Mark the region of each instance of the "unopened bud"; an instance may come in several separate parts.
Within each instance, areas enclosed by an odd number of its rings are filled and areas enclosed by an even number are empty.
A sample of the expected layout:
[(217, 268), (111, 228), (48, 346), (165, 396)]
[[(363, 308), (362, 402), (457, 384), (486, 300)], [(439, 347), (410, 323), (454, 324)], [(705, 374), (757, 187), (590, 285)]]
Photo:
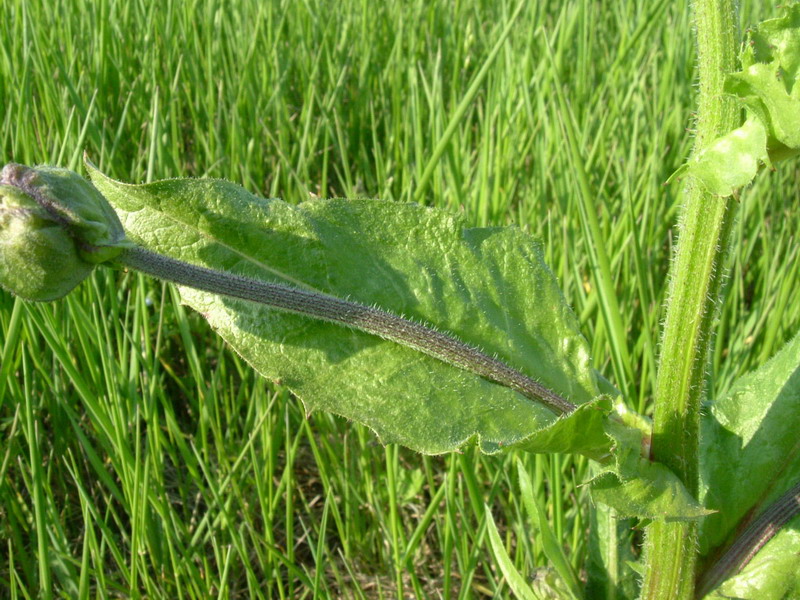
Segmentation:
[(64, 169), (49, 167), (31, 168), (11, 163), (5, 166), (0, 174), (0, 286), (28, 300), (47, 301), (63, 297), (89, 275), (96, 264), (112, 259), (129, 246), (118, 218), (103, 196), (87, 181), (74, 172)]

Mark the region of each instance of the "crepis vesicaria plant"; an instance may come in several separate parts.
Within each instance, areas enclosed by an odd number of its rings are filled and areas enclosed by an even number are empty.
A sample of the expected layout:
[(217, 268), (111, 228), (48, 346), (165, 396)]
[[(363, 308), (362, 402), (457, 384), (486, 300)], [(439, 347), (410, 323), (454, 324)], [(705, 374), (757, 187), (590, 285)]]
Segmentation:
[[(544, 384), (504, 360), (419, 321), (316, 290), (258, 279), (193, 264), (147, 250), (126, 236), (117, 212), (127, 199), (138, 197), (129, 211), (140, 212), (139, 199), (157, 206), (166, 198), (182, 210), (202, 210), (212, 203), (220, 214), (236, 215), (266, 205), (230, 183), (178, 180), (145, 186), (127, 186), (104, 177), (89, 166), (95, 185), (73, 172), (51, 167), (31, 168), (10, 163), (0, 173), (0, 285), (23, 298), (40, 302), (62, 298), (99, 265), (136, 269), (180, 285), (349, 328), (383, 338), (474, 375), (524, 397), (525, 403), (508, 405), (508, 419), (503, 419), (496, 390), (487, 388), (477, 394), (477, 403), (462, 412), (481, 421), (482, 434), (466, 427), (441, 445), (441, 431), (448, 431), (465, 399), (460, 396), (430, 410), (452, 409), (453, 413), (433, 425), (449, 428), (425, 432), (417, 425), (411, 438), (395, 440), (431, 454), (456, 448), (476, 436), (485, 452), (510, 447), (537, 452), (577, 452), (598, 461), (601, 469), (591, 484), (594, 500), (614, 507), (622, 515), (692, 521), (709, 514), (666, 466), (647, 460), (648, 423), (611, 400), (614, 390), (587, 366), (576, 367), (583, 388), (574, 387), (571, 394)], [(414, 224), (433, 214), (448, 233), (484, 243), (495, 233), (501, 241), (496, 248), (500, 263), (507, 265), (519, 242), (523, 277), (522, 298), (531, 295), (530, 282), (536, 282), (548, 305), (537, 327), (563, 320), (567, 323), (555, 337), (581, 361), (586, 358), (582, 339), (563, 300), (552, 276), (528, 246), (531, 241), (512, 229), (462, 232), (439, 213), (426, 213), (422, 206), (391, 206), (392, 215), (409, 210)], [(764, 531), (774, 531), (795, 515), (797, 488), (792, 488), (777, 500), (708, 573), (704, 586), (714, 586), (764, 544)], [(356, 211), (354, 220), (377, 211), (384, 224), (386, 203), (313, 204), (305, 213), (274, 200), (274, 225), (295, 233), (303, 219), (325, 215), (341, 220), (343, 211)], [(384, 434), (386, 422), (401, 430), (397, 398), (391, 397), (383, 422), (369, 421), (381, 399), (371, 395), (350, 416)], [(272, 373), (250, 354), (253, 363), (266, 377)], [(311, 406), (345, 414), (329, 403)], [(425, 409), (425, 401), (418, 401), (411, 414)], [(234, 345), (246, 330), (241, 329), (229, 340)], [(416, 422), (430, 428), (431, 422), (423, 416)], [(499, 431), (494, 447), (486, 441)], [(559, 351), (555, 344), (547, 344), (547, 352)], [(105, 198), (115, 196), (115, 209)], [(245, 356), (252, 348), (237, 347)], [(168, 219), (158, 223), (156, 229), (167, 225)], [(477, 250), (470, 245), (468, 256)]]
[[(377, 377), (371, 359), (349, 362), (347, 403), (317, 382), (304, 386), (309, 354), (301, 347), (285, 362), (273, 363), (269, 334), (297, 336), (296, 323), (262, 326), (268, 315), (202, 298), (188, 303), (210, 308), (209, 323), (261, 373), (274, 379), (290, 370), (290, 388), (312, 409), (329, 410), (366, 424), (383, 438), (429, 453), (450, 452), (475, 439), (484, 451), (514, 448), (536, 452), (575, 452), (596, 460), (600, 469), (591, 486), (594, 499), (615, 509), (618, 515), (656, 520), (648, 530), (650, 576), (659, 569), (674, 576), (668, 562), (683, 551), (685, 565), (694, 564), (696, 549), (681, 547), (689, 537), (664, 529), (663, 561), (653, 531), (668, 519), (697, 540), (709, 562), (698, 575), (696, 589), (704, 593), (718, 587), (736, 598), (752, 581), (721, 583), (741, 568), (800, 510), (800, 488), (791, 465), (775, 475), (767, 467), (796, 452), (796, 440), (785, 434), (786, 424), (798, 422), (786, 399), (792, 397), (800, 338), (796, 338), (771, 362), (701, 416), (704, 437), (695, 456), (708, 486), (704, 507), (665, 464), (648, 460), (649, 424), (611, 399), (618, 393), (591, 368), (587, 348), (574, 318), (530, 239), (513, 230), (466, 230), (449, 218), (417, 207), (353, 201), (310, 204), (304, 209), (258, 199), (225, 182), (178, 181), (128, 187), (104, 177), (88, 165), (95, 185), (64, 169), (9, 164), (0, 173), (0, 285), (23, 298), (40, 302), (62, 298), (99, 265), (133, 268), (180, 285), (349, 328), (391, 341), (476, 377), (468, 380), (439, 372), (431, 362), (412, 372), (418, 356), (402, 355)], [(429, 229), (405, 255), (427, 245), (460, 249), (465, 268), (450, 278), (466, 284), (447, 289), (453, 297), (467, 288), (470, 303), (485, 299), (478, 312), (496, 313), (478, 327), (463, 317), (457, 324), (458, 338), (421, 323), (455, 312), (440, 297), (414, 318), (346, 299), (354, 288), (340, 285), (337, 295), (191, 264), (203, 256), (173, 246), (175, 256), (153, 253), (126, 237), (117, 211), (142, 239), (154, 228), (177, 238), (185, 233), (176, 217), (192, 222), (212, 204), (219, 210), (194, 241), (221, 233), (213, 224), (228, 219), (222, 230), (250, 225), (236, 216), (250, 214), (253, 222), (274, 224), (275, 248), (288, 249), (299, 238), (297, 256), (315, 258), (302, 241), (347, 219), (367, 230), (374, 226), (408, 232)], [(800, 8), (793, 4), (780, 19), (765, 22), (750, 34), (739, 72), (729, 73), (721, 93), (735, 97), (746, 110), (746, 120), (696, 152), (678, 173), (703, 191), (699, 213), (748, 184), (763, 167), (796, 154), (800, 145), (800, 87), (796, 56), (800, 34)], [(405, 300), (420, 301), (416, 294), (450, 284), (435, 275), (453, 264), (415, 258), (410, 262), (377, 261), (380, 274), (422, 272)], [(797, 566), (791, 560), (759, 585), (774, 588), (769, 598), (785, 598)], [(769, 433), (767, 442), (755, 448), (737, 445), (754, 426)], [(220, 241), (219, 246), (234, 246), (244, 238), (245, 253), (253, 248), (246, 232)], [(338, 353), (337, 373), (346, 362), (339, 341), (324, 348)], [(391, 299), (375, 288), (365, 301), (380, 304)], [(370, 357), (371, 342), (358, 339), (350, 346)], [(206, 248), (212, 258), (205, 264), (226, 264), (218, 250)], [(668, 582), (649, 597), (669, 598), (672, 583)], [(684, 596), (694, 593), (694, 582), (676, 581)], [(369, 249), (388, 254), (393, 250), (383, 239)], [(356, 240), (334, 236), (328, 251)], [(137, 223), (131, 214), (150, 210), (150, 220)], [(328, 282), (327, 264), (310, 278)], [(506, 295), (498, 304), (491, 295), (499, 285)], [(744, 472), (752, 485), (731, 485)], [(714, 440), (721, 444), (733, 441), (720, 458)], [(437, 401), (419, 400), (423, 386)], [(510, 311), (508, 295), (523, 299)], [(791, 540), (777, 547), (794, 553)], [(693, 336), (675, 336), (680, 347)], [(392, 377), (402, 382), (385, 391)], [(357, 380), (373, 376), (369, 386)], [(146, 247), (160, 247), (152, 237)], [(716, 293), (700, 295), (715, 301)]]

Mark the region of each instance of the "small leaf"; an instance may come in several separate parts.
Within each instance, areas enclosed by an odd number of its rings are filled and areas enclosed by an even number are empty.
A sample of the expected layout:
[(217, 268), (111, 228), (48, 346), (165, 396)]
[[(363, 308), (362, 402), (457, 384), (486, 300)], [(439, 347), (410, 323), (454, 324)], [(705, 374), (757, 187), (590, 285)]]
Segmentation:
[(663, 465), (642, 459), (638, 470), (630, 474), (626, 480), (616, 473), (608, 472), (591, 481), (592, 496), (596, 501), (607, 505), (615, 509), (620, 517), (636, 517), (646, 519), (662, 519), (668, 521), (681, 521), (699, 519), (710, 512), (702, 507), (688, 492), (675, 475)]
[(748, 41), (741, 56), (742, 71), (728, 75), (725, 84), (725, 91), (739, 98), (748, 108), (751, 114), (763, 124), (767, 137), (766, 145), (771, 163), (796, 155), (800, 150), (800, 88), (797, 84), (800, 68), (800, 4), (785, 5), (783, 16), (763, 22), (748, 32)]
[(762, 164), (770, 164), (766, 148), (767, 140), (766, 132), (761, 121), (755, 118), (749, 118), (743, 126), (716, 140), (708, 147), (695, 155), (672, 176), (669, 181), (686, 176), (691, 177), (709, 193), (721, 196), (728, 196), (751, 182)]
[(800, 85), (796, 85), (800, 71), (800, 3), (785, 7), (783, 16), (765, 21), (749, 31), (748, 40), (740, 57), (743, 70), (727, 75), (724, 87), (725, 92), (737, 98), (747, 109), (747, 117), (744, 125), (713, 141), (674, 173), (670, 180), (689, 176), (711, 194), (729, 196), (752, 181), (762, 165), (770, 167), (773, 163), (800, 154)]
[[(751, 119), (763, 123), (764, 146), (774, 150), (772, 154), (774, 159), (784, 158), (789, 149), (797, 150), (800, 146), (800, 99), (798, 95), (800, 87), (792, 85), (792, 93), (788, 92), (784, 81), (780, 77), (781, 70), (778, 63), (764, 64), (758, 63), (748, 67), (745, 71), (729, 75), (725, 85), (726, 92), (738, 96), (754, 115)], [(778, 154), (778, 149), (782, 149), (783, 154)]]
[[(800, 335), (797, 335), (773, 358), (761, 368), (741, 378), (727, 396), (714, 402), (703, 416), (701, 423), (701, 477), (703, 498), (706, 506), (717, 511), (702, 522), (699, 541), (701, 554), (710, 562), (727, 547), (746, 526), (774, 501), (800, 481)], [(799, 524), (797, 519), (767, 544), (737, 579), (750, 585), (767, 585), (770, 578), (770, 589), (785, 580), (797, 586), (796, 574), (800, 569), (800, 535), (797, 530)], [(776, 572), (767, 578), (761, 555), (775, 556), (786, 553), (776, 565)], [(763, 595), (740, 596), (766, 599), (786, 597), (781, 595), (767, 595), (766, 588)], [(778, 564), (785, 564), (790, 566), (778, 568)]]
[(642, 432), (632, 427), (609, 421), (606, 428), (616, 443), (613, 453), (615, 460), (614, 466), (591, 480), (592, 497), (597, 501), (612, 507), (617, 511), (619, 517), (635, 517), (670, 521), (698, 519), (710, 513), (695, 500), (675, 474), (662, 464), (653, 462), (642, 456)]
[[(309, 201), (296, 208), (278, 200), (257, 198), (234, 184), (211, 180), (169, 180), (146, 185), (128, 185), (113, 181), (90, 167), (93, 182), (115, 207), (131, 239), (149, 249), (186, 262), (333, 294), (447, 329), (457, 337), (494, 355), (579, 405), (598, 396), (597, 378), (591, 367), (587, 344), (549, 269), (543, 264), (540, 247), (518, 228), (467, 228), (462, 218), (418, 205), (364, 200)], [(504, 387), (400, 345), (358, 331), (245, 302), (180, 287), (182, 299), (205, 316), (213, 328), (263, 376), (286, 384), (310, 410), (330, 411), (371, 427), (384, 442), (397, 442), (424, 453), (450, 452), (475, 439), (487, 453), (522, 444), (536, 451), (569, 451), (577, 445), (590, 452), (602, 451), (602, 400), (560, 421), (542, 405)], [(548, 435), (550, 428), (571, 431), (562, 444)]]
[(783, 16), (763, 21), (756, 26), (748, 30), (748, 40), (741, 57), (744, 69), (756, 63), (767, 63), (776, 62), (787, 77), (787, 82), (795, 82), (800, 72), (800, 4), (795, 2), (782, 5)]
[(533, 453), (544, 453), (567, 452), (578, 453), (598, 461), (603, 461), (610, 456), (611, 440), (605, 431), (605, 422), (612, 409), (612, 399), (607, 396), (598, 396), (597, 398), (580, 406), (573, 412), (560, 418), (516, 443), (514, 447)]

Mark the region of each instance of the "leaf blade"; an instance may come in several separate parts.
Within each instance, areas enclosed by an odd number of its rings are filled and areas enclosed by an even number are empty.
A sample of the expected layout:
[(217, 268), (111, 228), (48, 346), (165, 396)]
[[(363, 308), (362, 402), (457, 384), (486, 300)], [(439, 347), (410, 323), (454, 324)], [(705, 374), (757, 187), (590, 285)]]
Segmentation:
[[(415, 205), (362, 200), (313, 201), (294, 207), (280, 201), (257, 198), (231, 183), (205, 180), (170, 180), (139, 186), (115, 182), (92, 169), (93, 182), (117, 210), (129, 235), (142, 246), (181, 260), (257, 278), (305, 287), (372, 305), (427, 323), (447, 323), (465, 341), (495, 355), (577, 403), (585, 403), (597, 395), (597, 380), (589, 361), (588, 347), (551, 273), (543, 264), (538, 246), (517, 228), (469, 229), (459, 217)], [(205, 316), (213, 328), (263, 376), (281, 380), (302, 399), (308, 410), (327, 410), (368, 425), (386, 442), (398, 442), (425, 453), (448, 452), (476, 439), (485, 453), (527, 442), (532, 434), (558, 421), (548, 410), (513, 391), (399, 345), (360, 332), (247, 303), (181, 288), (182, 299)], [(569, 441), (558, 449), (569, 450)]]
[(525, 578), (517, 569), (514, 565), (504, 546), (490, 509), (488, 506), (484, 505), (485, 513), (490, 545), (498, 565), (514, 595), (521, 600), (538, 600), (530, 585), (526, 582)]

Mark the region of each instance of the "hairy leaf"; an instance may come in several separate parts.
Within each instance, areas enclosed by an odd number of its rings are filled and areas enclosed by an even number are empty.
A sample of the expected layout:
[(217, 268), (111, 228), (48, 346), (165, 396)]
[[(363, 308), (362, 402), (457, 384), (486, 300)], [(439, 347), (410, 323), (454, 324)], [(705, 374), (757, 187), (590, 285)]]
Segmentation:
[(740, 98), (764, 123), (769, 134), (771, 147), (777, 143), (786, 147), (796, 149), (800, 146), (800, 86), (796, 85), (800, 69), (800, 5), (792, 4), (785, 7), (783, 16), (765, 21), (749, 32), (748, 39), (741, 56), (742, 71), (730, 75), (726, 81), (726, 91)]
[(741, 58), (742, 71), (727, 75), (724, 91), (736, 98), (747, 108), (747, 117), (743, 126), (719, 138), (695, 155), (673, 175), (672, 179), (685, 176), (690, 177), (712, 194), (726, 196), (747, 185), (752, 181), (761, 165), (771, 166), (775, 162), (800, 153), (800, 85), (796, 85), (800, 68), (800, 3), (784, 7), (784, 16), (765, 21), (750, 31)]
[[(314, 200), (295, 207), (278, 200), (257, 198), (234, 184), (210, 180), (169, 180), (146, 185), (127, 185), (112, 180), (90, 168), (93, 182), (115, 207), (129, 236), (148, 249), (195, 264), (328, 293), (446, 329), (464, 341), (493, 354), (579, 405), (598, 396), (598, 380), (590, 365), (588, 346), (551, 273), (543, 263), (539, 246), (518, 228), (467, 228), (461, 217), (416, 205), (364, 200)], [(485, 453), (521, 444), (533, 451), (582, 451), (589, 454), (606, 451), (609, 444), (602, 431), (602, 417), (609, 405), (601, 399), (561, 420), (540, 404), (509, 389), (405, 347), (352, 329), (181, 287), (182, 299), (205, 316), (213, 328), (263, 376), (286, 384), (310, 410), (326, 410), (370, 426), (384, 442), (398, 442), (424, 453), (445, 453), (476, 439)], [(558, 438), (551, 435), (551, 426), (560, 432)]]
[(646, 432), (639, 416), (622, 414), (624, 424), (608, 420), (606, 424), (608, 433), (614, 440), (614, 465), (590, 481), (593, 500), (607, 505), (616, 510), (619, 517), (636, 517), (648, 519), (663, 519), (669, 521), (698, 519), (710, 513), (695, 500), (675, 474), (662, 464), (653, 462), (643, 456), (643, 439)]
[[(774, 501), (800, 481), (800, 338), (799, 334), (762, 368), (740, 379), (728, 395), (712, 404), (703, 417), (701, 424), (701, 473), (704, 504), (717, 512), (703, 520), (700, 530), (700, 551), (709, 563), (725, 549), (750, 522), (761, 514)], [(786, 596), (768, 594), (766, 590), (779, 589), (784, 584), (797, 586), (797, 574), (800, 570), (800, 520), (794, 519), (783, 532), (771, 540), (736, 580), (751, 586), (766, 586), (760, 594), (737, 596), (745, 598), (780, 598)], [(775, 572), (766, 573), (762, 556), (782, 557), (776, 564)]]
[(750, 117), (743, 126), (716, 140), (705, 150), (692, 156), (689, 161), (676, 171), (669, 181), (686, 176), (690, 176), (710, 193), (721, 196), (728, 196), (751, 182), (762, 164), (768, 164), (769, 160), (766, 147), (767, 137), (764, 126), (759, 119)]
[(753, 559), (742, 572), (733, 576), (704, 598), (710, 599), (771, 600), (793, 599), (800, 597), (800, 565), (798, 565), (800, 553), (800, 520), (796, 519), (793, 525), (777, 534)]

